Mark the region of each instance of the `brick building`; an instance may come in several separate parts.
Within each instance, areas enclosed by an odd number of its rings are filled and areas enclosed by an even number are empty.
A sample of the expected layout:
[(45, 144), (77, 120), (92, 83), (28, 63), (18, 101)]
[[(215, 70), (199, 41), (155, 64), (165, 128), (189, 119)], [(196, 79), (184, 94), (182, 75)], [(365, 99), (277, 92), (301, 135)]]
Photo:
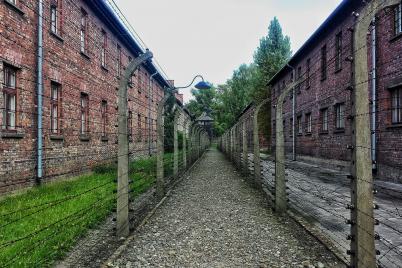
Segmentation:
[[(293, 93), (287, 97), (284, 104), (284, 124), (286, 153), (291, 153), (293, 148), (293, 121), (295, 120), (296, 137), (295, 150), (299, 159), (335, 165), (339, 167), (348, 167), (351, 155), (346, 146), (352, 142), (351, 123), (349, 116), (351, 112), (351, 90), (353, 90), (353, 51), (357, 49), (352, 47), (353, 27), (356, 19), (355, 15), (362, 9), (363, 1), (344, 0), (330, 16), (294, 55), (290, 60), (269, 82), (273, 101), (272, 114), (275, 115), (275, 104), (280, 93), (292, 79), (301, 79), (302, 83), (295, 90), (295, 118), (293, 118)], [(402, 183), (402, 75), (402, 40), (401, 5), (385, 9), (378, 13), (367, 35), (368, 63), (370, 77), (367, 86), (370, 93), (371, 106), (373, 167), (379, 179)], [(273, 136), (272, 144), (275, 145), (275, 116), (272, 120)]]
[[(0, 83), (0, 106), (2, 110), (0, 114), (0, 193), (32, 185), (38, 180), (46, 180), (85, 171), (100, 161), (111, 161), (117, 155), (117, 89), (120, 76), (129, 62), (143, 52), (142, 48), (121, 21), (106, 0), (83, 1), (67, 0), (44, 0), (43, 5), (43, 71), (41, 76), (43, 80), (42, 128), (43, 132), (43, 178), (37, 178), (38, 139), (37, 135), (38, 121), (37, 105), (38, 69), (38, 48), (39, 0), (2, 0), (0, 4)], [(128, 129), (130, 137), (130, 150), (133, 156), (147, 153), (148, 129), (151, 127), (153, 144), (156, 137), (156, 107), (169, 83), (152, 62), (146, 62), (135, 72), (128, 93)]]

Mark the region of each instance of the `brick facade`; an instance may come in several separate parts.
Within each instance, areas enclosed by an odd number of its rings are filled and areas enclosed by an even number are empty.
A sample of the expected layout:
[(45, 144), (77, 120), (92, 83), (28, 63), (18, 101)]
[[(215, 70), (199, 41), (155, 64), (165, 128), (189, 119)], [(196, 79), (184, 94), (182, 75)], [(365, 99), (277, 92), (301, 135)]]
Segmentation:
[[(119, 82), (119, 77), (130, 60), (138, 56), (142, 51), (134, 39), (127, 36), (127, 32), (117, 18), (103, 1), (45, 0), (44, 4), (43, 31), (44, 49), (43, 72), (43, 155), (44, 181), (86, 171), (94, 165), (104, 161), (112, 162), (117, 153), (117, 89)], [(35, 184), (36, 177), (37, 115), (36, 73), (38, 7), (38, 1), (30, 0), (16, 0), (15, 6), (5, 0), (0, 2), (0, 77), (1, 85), (0, 106), (3, 111), (0, 115), (1, 134), (0, 139), (0, 193)], [(136, 71), (133, 77), (132, 85), (128, 90), (130, 152), (135, 156), (147, 153), (148, 124), (151, 120), (153, 148), (156, 138), (156, 118), (157, 104), (162, 99), (167, 82), (159, 73), (150, 81), (149, 77), (158, 70), (149, 61)], [(16, 120), (14, 129), (7, 129), (4, 72), (5, 67), (16, 71)], [(52, 6), (57, 7), (57, 30), (52, 32)], [(85, 50), (82, 52), (82, 18), (85, 14), (84, 43)], [(51, 91), (52, 85), (59, 89), (55, 102)], [(82, 95), (87, 97), (87, 108), (82, 107)], [(83, 131), (82, 126), (82, 111), (86, 116)], [(57, 127), (52, 126), (51, 118), (56, 118), (54, 123)], [(151, 115), (149, 120), (149, 103)]]
[[(344, 165), (348, 167), (351, 155), (346, 146), (352, 142), (351, 121), (347, 118), (351, 113), (351, 92), (349, 87), (352, 83), (353, 52), (352, 41), (354, 20), (353, 11), (358, 12), (362, 7), (360, 1), (354, 1), (344, 0), (334, 12), (293, 57), (289, 63), (294, 69), (288, 66), (284, 67), (270, 82), (273, 103), (275, 104), (280, 93), (283, 89), (292, 79), (301, 77), (302, 84), (296, 91), (296, 109), (295, 113), (296, 131), (296, 153), (300, 157), (343, 161)], [(376, 84), (378, 101), (376, 110), (377, 158), (376, 174), (379, 179), (402, 183), (401, 167), (402, 149), (402, 124), (397, 122), (392, 123), (391, 91), (402, 87), (402, 38), (400, 33), (395, 32), (395, 8), (389, 8), (376, 15), (376, 45), (377, 79)], [(284, 126), (286, 153), (292, 153), (292, 95), (288, 95), (284, 104)], [(370, 71), (372, 66), (371, 37), (370, 32), (367, 37), (367, 48), (369, 52), (369, 59), (368, 66)], [(275, 115), (272, 121), (273, 134), (272, 145), (275, 144)], [(367, 89), (371, 91), (371, 72)], [(274, 104), (272, 110), (272, 115), (276, 114)], [(298, 131), (299, 124), (302, 129)]]

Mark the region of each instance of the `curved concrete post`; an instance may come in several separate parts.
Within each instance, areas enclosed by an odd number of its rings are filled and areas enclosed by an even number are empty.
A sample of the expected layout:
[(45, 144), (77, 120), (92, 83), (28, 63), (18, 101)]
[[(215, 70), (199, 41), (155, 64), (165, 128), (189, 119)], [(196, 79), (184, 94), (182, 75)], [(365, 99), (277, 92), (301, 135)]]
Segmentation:
[(266, 99), (260, 103), (256, 108), (253, 117), (253, 155), (254, 171), (255, 179), (257, 183), (261, 183), (261, 167), (260, 150), (259, 135), (258, 116), (261, 109), (263, 105), (264, 105), (270, 101), (270, 99)]
[(247, 122), (244, 118), (242, 125), (242, 140), (243, 166), (244, 172), (249, 173), (248, 160), (248, 151), (247, 132)]
[(354, 90), (352, 94), (352, 101), (353, 121), (352, 127), (353, 151), (352, 164), (351, 171), (353, 180), (352, 183), (352, 202), (351, 219), (353, 223), (351, 227), (352, 234), (351, 247), (351, 266), (358, 267), (372, 268), (376, 267), (375, 235), (374, 231), (373, 192), (373, 186), (371, 148), (371, 140), (369, 99), (368, 80), (369, 82), (368, 61), (367, 34), (370, 25), (378, 12), (386, 7), (395, 6), (402, 2), (399, 0), (372, 0), (367, 2), (356, 22), (354, 34)]
[(164, 97), (158, 106), (157, 115), (157, 168), (156, 187), (156, 191), (158, 199), (162, 199), (165, 195), (164, 174), (164, 117), (163, 115), (166, 102), (170, 96), (171, 92), (166, 92)]
[(127, 237), (129, 234), (129, 221), (128, 217), (129, 207), (129, 185), (128, 181), (129, 171), (129, 146), (128, 142), (127, 113), (127, 90), (129, 81), (131, 78), (134, 71), (144, 62), (152, 58), (153, 56), (151, 52), (148, 51), (141, 55), (129, 63), (119, 83), (118, 96), (118, 162), (117, 209), (117, 215), (116, 219), (117, 223), (116, 230), (118, 237)]
[(292, 82), (286, 87), (279, 97), (276, 107), (276, 143), (275, 166), (275, 209), (277, 213), (281, 214), (286, 213), (287, 209), (286, 181), (285, 180), (285, 145), (284, 140), (283, 117), (283, 102), (291, 90), (296, 86), (298, 82)]
[(176, 178), (178, 177), (179, 166), (178, 161), (179, 163), (179, 154), (178, 135), (178, 126), (180, 118), (181, 110), (180, 108), (176, 108), (174, 115), (174, 120), (173, 141), (174, 145), (173, 162), (173, 177)]
[(187, 117), (184, 121), (183, 128), (183, 139), (182, 143), (183, 150), (182, 148), (183, 154), (183, 169), (186, 170), (187, 168), (187, 138), (188, 124), (189, 120)]

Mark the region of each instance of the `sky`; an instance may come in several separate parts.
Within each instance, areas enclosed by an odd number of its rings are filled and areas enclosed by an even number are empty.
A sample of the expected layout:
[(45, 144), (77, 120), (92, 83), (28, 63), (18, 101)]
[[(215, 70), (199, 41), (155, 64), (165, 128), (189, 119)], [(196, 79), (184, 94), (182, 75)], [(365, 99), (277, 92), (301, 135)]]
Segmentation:
[[(195, 75), (200, 74), (208, 81), (216, 85), (225, 83), (231, 77), (234, 70), (244, 63), (248, 64), (252, 62), (254, 52), (258, 46), (260, 38), (267, 35), (269, 23), (274, 16), (278, 18), (284, 33), (290, 37), (293, 53), (303, 44), (336, 7), (342, 0), (144, 0), (114, 0), (135, 30), (153, 53), (154, 57), (166, 73), (169, 79), (175, 80), (175, 86), (187, 85)], [(191, 97), (190, 88), (182, 91), (186, 103)]]

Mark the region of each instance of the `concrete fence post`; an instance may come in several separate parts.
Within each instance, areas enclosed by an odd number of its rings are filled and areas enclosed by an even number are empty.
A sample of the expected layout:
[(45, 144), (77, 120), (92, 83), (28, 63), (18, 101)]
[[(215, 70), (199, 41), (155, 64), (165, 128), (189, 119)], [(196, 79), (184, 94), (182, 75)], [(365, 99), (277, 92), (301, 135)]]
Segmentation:
[(353, 62), (354, 76), (354, 82), (352, 94), (352, 113), (353, 111), (352, 136), (353, 144), (349, 148), (353, 150), (351, 172), (352, 185), (351, 190), (352, 201), (351, 210), (351, 249), (349, 253), (351, 256), (351, 266), (359, 268), (372, 268), (376, 267), (375, 235), (374, 228), (375, 221), (373, 208), (374, 206), (372, 166), (371, 149), (371, 139), (369, 99), (370, 100), (368, 85), (369, 78), (368, 63), (367, 35), (370, 25), (378, 12), (384, 8), (400, 4), (401, 0), (373, 0), (367, 2), (365, 7), (360, 11), (360, 15), (356, 21), (353, 44), (354, 48)]
[(275, 209), (277, 213), (281, 214), (286, 213), (287, 209), (286, 181), (285, 174), (285, 147), (284, 138), (283, 115), (283, 103), (284, 99), (288, 96), (289, 92), (294, 88), (297, 82), (292, 82), (286, 87), (279, 97), (276, 107), (276, 142), (275, 165)]
[(116, 230), (117, 237), (127, 237), (129, 234), (129, 220), (128, 216), (129, 208), (129, 185), (128, 181), (129, 173), (129, 155), (128, 132), (127, 121), (128, 117), (127, 100), (127, 92), (128, 84), (134, 71), (143, 63), (153, 57), (151, 52), (147, 51), (147, 52), (139, 56), (128, 65), (119, 83), (118, 96), (118, 168), (117, 203), (117, 215), (116, 219), (117, 223)]
[(244, 120), (242, 126), (242, 138), (243, 160), (243, 164), (244, 172), (247, 173), (249, 172), (248, 163), (248, 150), (247, 133), (247, 124), (246, 120)]
[(259, 134), (258, 117), (261, 107), (270, 101), (270, 99), (265, 99), (267, 100), (262, 101), (256, 108), (254, 112), (253, 119), (253, 153), (254, 171), (255, 179), (257, 183), (261, 183), (261, 166), (260, 151)]
[(183, 159), (183, 169), (186, 170), (187, 168), (187, 133), (188, 129), (187, 127), (188, 119), (185, 119), (183, 126), (183, 139), (182, 143)]
[(167, 92), (161, 102), (159, 103), (157, 113), (157, 170), (156, 187), (156, 191), (158, 199), (162, 199), (165, 195), (164, 174), (164, 122), (164, 117), (163, 115), (164, 111), (164, 107), (166, 102), (170, 96), (170, 92)]
[(178, 177), (178, 170), (179, 154), (178, 135), (178, 125), (180, 117), (180, 112), (178, 108), (175, 112), (174, 117), (174, 121), (173, 140), (174, 145), (173, 162), (173, 177), (176, 178)]

